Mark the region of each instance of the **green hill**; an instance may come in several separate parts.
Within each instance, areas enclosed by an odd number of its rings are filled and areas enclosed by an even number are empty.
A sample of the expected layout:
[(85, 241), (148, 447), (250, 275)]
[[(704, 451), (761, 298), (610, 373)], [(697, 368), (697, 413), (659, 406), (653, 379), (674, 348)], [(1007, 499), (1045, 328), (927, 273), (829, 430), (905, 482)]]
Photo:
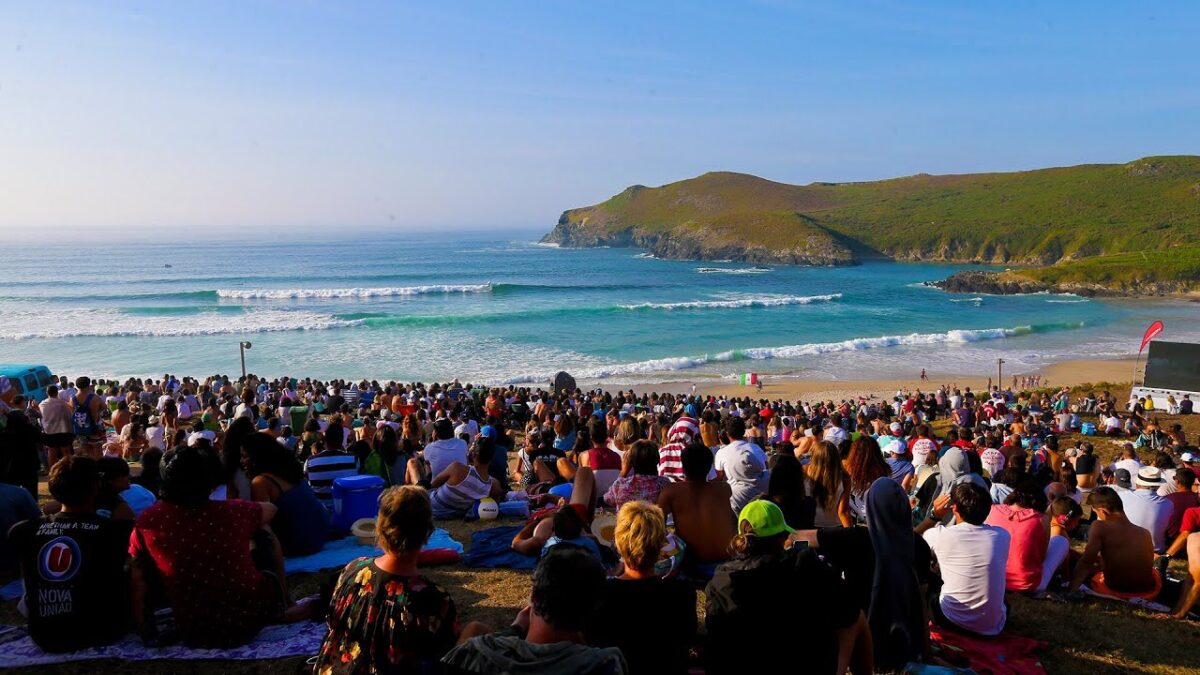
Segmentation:
[[(637, 246), (662, 257), (692, 259), (734, 259), (749, 262), (816, 264), (851, 264), (869, 258), (978, 262), (1044, 266), (1103, 255), (1160, 250), (1183, 244), (1200, 244), (1200, 156), (1149, 157), (1120, 165), (1086, 165), (1019, 172), (936, 176), (920, 175), (872, 182), (787, 185), (744, 174), (717, 172), (655, 188), (635, 186), (600, 204), (566, 211), (545, 240), (567, 246)], [(1069, 273), (1088, 275), (1100, 268), (1084, 266)], [(1196, 248), (1180, 249), (1194, 256)]]

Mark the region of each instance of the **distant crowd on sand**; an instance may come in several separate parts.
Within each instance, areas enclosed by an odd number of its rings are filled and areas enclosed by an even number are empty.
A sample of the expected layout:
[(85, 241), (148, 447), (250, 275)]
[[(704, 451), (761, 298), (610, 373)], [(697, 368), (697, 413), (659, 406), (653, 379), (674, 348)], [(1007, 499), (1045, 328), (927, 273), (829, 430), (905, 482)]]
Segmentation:
[[(62, 378), (43, 401), (24, 400), (0, 378), (0, 526), (9, 534), (0, 550), (0, 569), (25, 581), (21, 604), (32, 639), (47, 652), (66, 652), (111, 643), (133, 630), (149, 643), (228, 648), (245, 643), (269, 623), (324, 619), (329, 629), (314, 666), (317, 673), (627, 673), (736, 672), (782, 646), (805, 672), (865, 673), (953, 664), (930, 630), (988, 639), (1004, 633), (1010, 609), (1005, 594), (1074, 599), (1083, 594), (1174, 603), (1174, 617), (1185, 619), (1200, 593), (1200, 497), (1197, 493), (1197, 452), (1179, 425), (1162, 417), (1192, 414), (1192, 401), (1117, 400), (1108, 392), (940, 389), (897, 393), (890, 399), (803, 402), (714, 396), (412, 383), (211, 377), (202, 381), (168, 376), (119, 382)], [(487, 500), (522, 505), (529, 517), (510, 543), (514, 553), (537, 560), (528, 603), (506, 628), (459, 621), (454, 593), (422, 576), (417, 559), (437, 520), (472, 518)], [(334, 481), (361, 473), (383, 480), (375, 534), (383, 555), (353, 560), (319, 597), (292, 599), (282, 559), (317, 552), (333, 537), (330, 518)], [(1189, 575), (1178, 583), (1166, 577), (1171, 556), (1187, 558)], [(38, 502), (40, 472), (47, 471), (50, 502)], [(702, 628), (696, 612), (698, 590), (706, 594)]]

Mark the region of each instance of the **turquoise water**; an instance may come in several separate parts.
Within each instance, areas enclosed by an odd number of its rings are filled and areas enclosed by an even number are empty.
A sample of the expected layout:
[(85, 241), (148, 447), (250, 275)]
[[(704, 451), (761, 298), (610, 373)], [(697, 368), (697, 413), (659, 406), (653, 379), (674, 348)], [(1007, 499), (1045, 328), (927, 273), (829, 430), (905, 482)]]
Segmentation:
[(730, 377), (741, 371), (820, 379), (911, 377), (922, 367), (934, 375), (991, 372), (998, 357), (1008, 360), (1007, 372), (1030, 372), (1056, 359), (1117, 357), (1134, 353), (1144, 327), (1157, 318), (1168, 324), (1163, 339), (1200, 340), (1200, 306), (1186, 302), (1102, 301), (1066, 296), (955, 296), (920, 285), (966, 267), (957, 265), (878, 263), (846, 268), (763, 267), (719, 261), (693, 262), (656, 260), (629, 249), (566, 250), (536, 244), (537, 232), (502, 235), (448, 234), (303, 242), (279, 236), (255, 243), (5, 246), (6, 276), (0, 283), (0, 361), (46, 363), (56, 373), (112, 376), (237, 373), (239, 340), (251, 340), (247, 369), (263, 375), (538, 382), (559, 369), (611, 384)]

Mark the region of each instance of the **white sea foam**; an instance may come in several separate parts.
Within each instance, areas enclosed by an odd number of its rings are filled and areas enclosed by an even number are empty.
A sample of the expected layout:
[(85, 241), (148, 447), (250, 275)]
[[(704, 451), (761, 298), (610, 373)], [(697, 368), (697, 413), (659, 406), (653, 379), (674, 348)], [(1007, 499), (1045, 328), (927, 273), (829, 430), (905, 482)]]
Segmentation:
[(139, 336), (169, 337), (327, 329), (359, 326), (363, 321), (340, 319), (327, 314), (304, 311), (262, 310), (238, 314), (202, 312), (184, 318), (170, 315), (132, 315), (112, 309), (59, 309), (52, 312), (28, 310), (5, 312), (5, 320), (0, 326), (0, 340), (16, 340), (79, 337), (116, 337)]
[(342, 299), (409, 296), (428, 294), (467, 293), (482, 293), (491, 292), (492, 284), (471, 284), (469, 285), (431, 285), (396, 287), (362, 288), (292, 289), (221, 289), (217, 291), (218, 298), (227, 299), (270, 299), (274, 300), (289, 299)]
[(549, 248), (559, 248), (562, 246), (558, 243), (554, 242), (546, 242), (538, 241), (536, 242), (530, 242), (530, 246)]
[(622, 305), (623, 309), (633, 310), (656, 309), (666, 310), (689, 309), (707, 309), (757, 307), (769, 307), (808, 304), (833, 301), (842, 298), (842, 293), (835, 293), (825, 295), (801, 296), (760, 295), (734, 298), (722, 300), (700, 301), (690, 301), (670, 303), (644, 303), (632, 305)]
[(1052, 299), (1046, 300), (1047, 303), (1062, 304), (1071, 304), (1086, 303), (1091, 301), (1085, 298), (1077, 298), (1075, 299)]
[(975, 297), (973, 298), (957, 299), (953, 298), (948, 301), (958, 303), (966, 302), (978, 304), (983, 304), (983, 298), (979, 297)]
[[(668, 372), (697, 368), (708, 364), (744, 360), (790, 359), (834, 353), (893, 347), (947, 344), (964, 344), (987, 340), (1001, 339), (1036, 332), (1040, 328), (1033, 326), (968, 330), (953, 330), (941, 333), (899, 335), (852, 339), (839, 342), (806, 344), (774, 347), (734, 350), (694, 357), (672, 357), (619, 364), (610, 364), (587, 367), (571, 371), (578, 379), (603, 379), (621, 375)], [(518, 376), (499, 382), (505, 384), (539, 382), (548, 379), (553, 373), (541, 373)], [(1082, 327), (1082, 322), (1043, 329)]]
[(654, 254), (647, 252), (643, 252), (632, 256), (636, 259), (659, 259)]
[(714, 274), (718, 273), (729, 274), (756, 274), (767, 273), (773, 271), (772, 269), (755, 267), (747, 268), (732, 268), (710, 267), (697, 267), (694, 271), (704, 274)]

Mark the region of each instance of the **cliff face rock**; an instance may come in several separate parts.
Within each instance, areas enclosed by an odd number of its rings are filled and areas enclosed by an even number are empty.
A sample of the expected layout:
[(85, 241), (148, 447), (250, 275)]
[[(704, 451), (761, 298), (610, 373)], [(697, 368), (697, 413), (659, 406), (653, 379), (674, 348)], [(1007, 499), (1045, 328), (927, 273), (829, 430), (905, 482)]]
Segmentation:
[(1074, 282), (1048, 283), (1021, 276), (1019, 272), (997, 272), (966, 271), (956, 273), (943, 280), (930, 282), (930, 285), (951, 293), (974, 294), (1007, 295), (1041, 293), (1070, 294), (1086, 297), (1114, 297), (1181, 296), (1195, 293), (1195, 282), (1150, 280), (1121, 282), (1107, 284)]

